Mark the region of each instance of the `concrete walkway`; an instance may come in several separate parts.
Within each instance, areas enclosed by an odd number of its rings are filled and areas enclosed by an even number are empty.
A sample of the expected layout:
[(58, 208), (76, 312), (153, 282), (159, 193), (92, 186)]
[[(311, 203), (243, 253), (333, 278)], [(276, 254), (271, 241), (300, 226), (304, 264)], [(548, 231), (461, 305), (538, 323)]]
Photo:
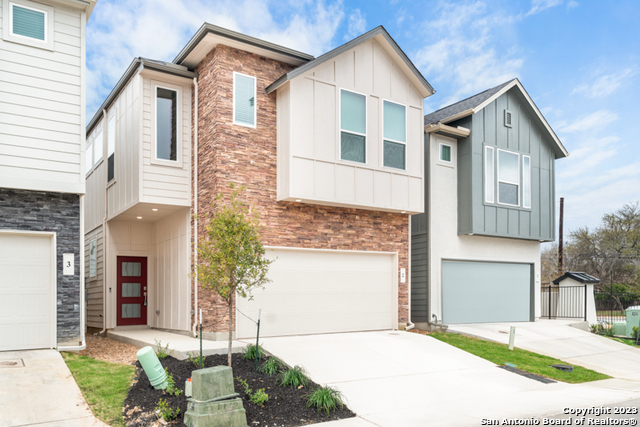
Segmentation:
[(569, 326), (571, 321), (541, 319), (535, 322), (483, 324), (455, 325), (449, 326), (448, 331), (477, 337), (503, 343), (508, 343), (510, 325), (516, 327), (515, 343), (516, 347), (559, 359), (571, 364), (585, 367), (617, 378), (640, 381), (640, 350), (604, 337)]
[(560, 413), (566, 407), (584, 407), (608, 405), (640, 398), (640, 382), (614, 379), (576, 385), (563, 383), (545, 384), (503, 370), (489, 362), (429, 337), (405, 332), (368, 332), (273, 338), (265, 338), (262, 342), (266, 349), (291, 365), (300, 365), (307, 369), (312, 379), (319, 384), (336, 387), (343, 393), (350, 408), (358, 414), (358, 418), (323, 424), (327, 427), (405, 427), (430, 425), (445, 426), (470, 426), (481, 425), (482, 419), (527, 418)]
[[(184, 335), (156, 330), (150, 328), (142, 327), (143, 328), (110, 330), (107, 334), (108, 338), (123, 342), (128, 343), (141, 348), (146, 346), (150, 346), (157, 350), (156, 341), (159, 340), (162, 347), (168, 345), (170, 350), (174, 351), (170, 354), (177, 359), (182, 360), (187, 359), (190, 352), (199, 354), (200, 346), (200, 340), (195, 338)], [(207, 356), (215, 354), (227, 354), (228, 348), (228, 341), (218, 341), (202, 340), (203, 355)], [(232, 348), (232, 352), (239, 352), (248, 344), (240, 341), (233, 341)]]
[(24, 427), (28, 426), (49, 427), (65, 426), (72, 427), (108, 427), (94, 417), (60, 354), (54, 350), (36, 350), (28, 351), (0, 352), (0, 427)]

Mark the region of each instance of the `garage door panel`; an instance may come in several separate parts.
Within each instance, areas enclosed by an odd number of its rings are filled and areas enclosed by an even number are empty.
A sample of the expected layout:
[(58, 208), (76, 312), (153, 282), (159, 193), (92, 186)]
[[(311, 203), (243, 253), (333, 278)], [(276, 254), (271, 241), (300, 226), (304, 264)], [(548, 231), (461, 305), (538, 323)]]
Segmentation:
[(277, 258), (270, 270), (269, 277), (272, 281), (263, 289), (253, 290), (253, 301), (238, 299), (237, 333), (240, 338), (255, 337), (255, 324), (242, 315), (243, 313), (255, 319), (262, 308), (260, 336), (272, 336), (340, 332), (362, 330), (391, 329), (395, 323), (394, 278), (395, 259), (393, 254), (303, 250), (270, 250), (266, 254), (271, 259)]
[(443, 322), (448, 324), (465, 323), (482, 323), (524, 321), (530, 321), (531, 283), (531, 265), (525, 264), (478, 262), (466, 262), (444, 261), (442, 265), (443, 305)]
[(55, 346), (53, 334), (55, 326), (53, 309), (54, 305), (53, 294), (55, 283), (53, 275), (53, 258), (52, 239), (51, 235), (0, 233), (0, 294), (0, 351), (7, 350), (50, 348)]

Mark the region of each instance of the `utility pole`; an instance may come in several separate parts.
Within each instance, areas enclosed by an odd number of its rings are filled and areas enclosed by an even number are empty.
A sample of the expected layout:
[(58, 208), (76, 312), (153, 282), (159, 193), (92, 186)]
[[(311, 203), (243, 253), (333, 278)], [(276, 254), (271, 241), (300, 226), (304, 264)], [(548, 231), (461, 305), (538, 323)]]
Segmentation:
[(559, 237), (558, 260), (558, 274), (561, 275), (563, 274), (563, 220), (564, 202), (564, 198), (560, 198), (560, 202), (559, 225)]

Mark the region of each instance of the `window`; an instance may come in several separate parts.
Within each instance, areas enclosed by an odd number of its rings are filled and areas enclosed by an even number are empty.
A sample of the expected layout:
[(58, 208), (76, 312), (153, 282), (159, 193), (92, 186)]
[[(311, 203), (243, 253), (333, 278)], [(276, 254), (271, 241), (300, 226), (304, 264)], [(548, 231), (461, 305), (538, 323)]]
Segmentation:
[(529, 156), (523, 155), (523, 178), (522, 176), (523, 207), (527, 208), (531, 208), (531, 160)]
[(107, 135), (107, 182), (113, 181), (114, 177), (115, 148), (116, 132), (116, 119), (115, 114), (108, 120)]
[(102, 124), (99, 124), (100, 130), (97, 131), (95, 139), (93, 145), (93, 166), (95, 166), (102, 160), (103, 156), (103, 151), (104, 145), (102, 129)]
[(161, 87), (156, 87), (156, 159), (172, 161), (177, 161), (178, 149), (178, 131), (177, 127), (178, 107), (178, 91)]
[(383, 165), (389, 167), (406, 170), (406, 110), (405, 106), (384, 100), (383, 105)]
[(233, 123), (244, 126), (252, 127), (256, 128), (256, 81), (255, 77), (233, 72), (233, 104)]
[(90, 257), (89, 272), (90, 277), (96, 277), (97, 274), (96, 269), (96, 258), (97, 254), (96, 239), (94, 239), (90, 241), (89, 250), (90, 254), (89, 252)]
[(92, 144), (88, 141), (86, 146), (85, 155), (85, 174), (87, 174), (92, 170), (93, 166), (93, 153), (92, 148), (93, 148)]
[(498, 203), (515, 206), (519, 206), (519, 189), (520, 185), (519, 160), (519, 154), (499, 149), (498, 150)]
[(2, 21), (2, 34), (4, 40), (46, 49), (53, 50), (53, 7), (47, 6), (26, 0), (4, 0), (3, 4), (3, 8), (6, 12)]
[(495, 194), (494, 168), (494, 151), (493, 147), (488, 147), (488, 145), (485, 149), (485, 198), (486, 202), (490, 203), (494, 203), (495, 199), (494, 192)]
[(440, 143), (439, 148), (440, 146), (440, 160), (446, 162), (451, 163), (451, 158), (452, 148), (451, 146), (446, 144)]
[(344, 90), (341, 90), (340, 103), (341, 155), (341, 159), (344, 160), (366, 163), (366, 96)]

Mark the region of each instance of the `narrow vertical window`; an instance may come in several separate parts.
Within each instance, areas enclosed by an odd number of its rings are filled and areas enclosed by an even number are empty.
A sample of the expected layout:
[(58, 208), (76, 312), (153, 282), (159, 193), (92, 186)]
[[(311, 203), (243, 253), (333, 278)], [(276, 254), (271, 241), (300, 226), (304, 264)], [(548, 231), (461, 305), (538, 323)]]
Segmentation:
[(440, 143), (440, 159), (441, 161), (451, 163), (451, 153), (452, 149), (450, 145)]
[(255, 77), (249, 76), (234, 72), (233, 75), (234, 80), (233, 97), (234, 108), (233, 109), (233, 123), (250, 127), (256, 127), (256, 81)]
[[(95, 166), (102, 160), (103, 156), (104, 143), (102, 130), (100, 130), (95, 134), (96, 136), (93, 145), (93, 165)], [(102, 125), (103, 124), (99, 124), (100, 128), (101, 129)]]
[(488, 147), (488, 145), (485, 149), (485, 201), (489, 203), (494, 203), (495, 199), (495, 195), (494, 194), (495, 190), (494, 171), (494, 151), (493, 147)]
[(11, 4), (11, 13), (12, 17), (11, 30), (12, 35), (16, 35), (30, 38), (42, 41), (46, 41), (47, 27), (47, 16), (45, 11), (41, 11), (33, 8)]
[(341, 149), (341, 159), (363, 163), (366, 163), (366, 96), (343, 90), (341, 90), (340, 107)]
[(383, 165), (389, 167), (406, 170), (406, 107), (402, 105), (387, 101), (383, 101)]
[(156, 158), (162, 160), (177, 161), (177, 91), (159, 87), (156, 87)]
[(107, 139), (107, 181), (109, 182), (114, 179), (115, 153), (116, 131), (116, 119), (115, 114), (108, 120)]
[(94, 239), (90, 241), (89, 250), (90, 260), (89, 269), (89, 273), (90, 277), (96, 277), (97, 273), (96, 265), (97, 255), (97, 251), (96, 240)]
[(89, 141), (86, 146), (85, 155), (85, 174), (87, 174), (92, 170), (93, 164), (93, 146)]
[(519, 161), (519, 154), (498, 149), (498, 203), (508, 205), (519, 206), (519, 192), (520, 184)]
[(522, 181), (523, 203), (523, 207), (527, 208), (531, 208), (531, 160), (529, 156), (523, 156), (523, 176)]

